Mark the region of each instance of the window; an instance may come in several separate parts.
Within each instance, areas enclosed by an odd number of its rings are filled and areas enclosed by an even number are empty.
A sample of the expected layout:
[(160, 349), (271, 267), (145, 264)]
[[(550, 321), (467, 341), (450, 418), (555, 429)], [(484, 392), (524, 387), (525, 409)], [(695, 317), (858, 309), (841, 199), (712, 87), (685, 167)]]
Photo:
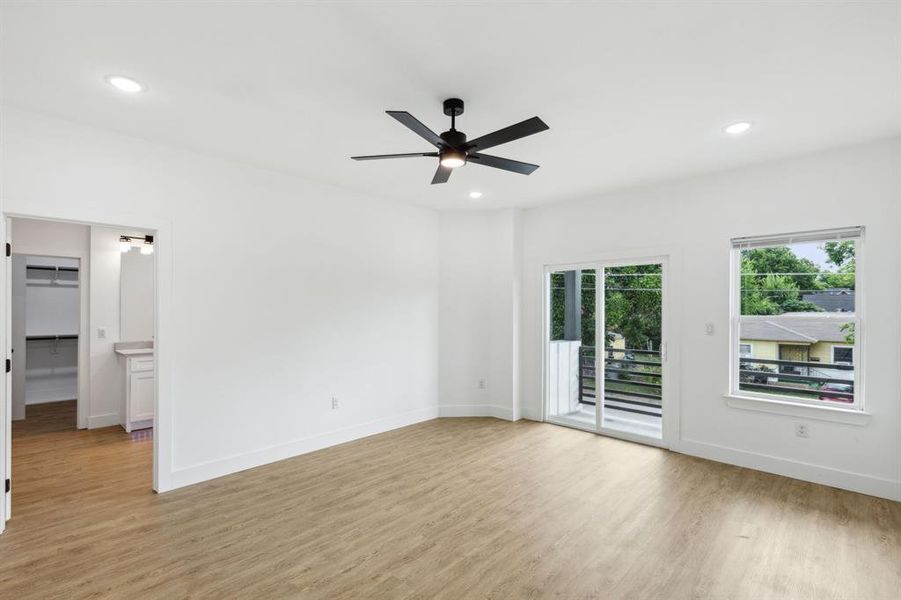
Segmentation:
[(861, 289), (857, 266), (861, 258), (862, 227), (776, 236), (734, 239), (732, 255), (734, 290), (732, 305), (732, 365), (731, 392), (740, 396), (846, 408), (861, 408), (860, 371), (861, 317), (858, 310)]
[(832, 363), (838, 363), (853, 364), (853, 346), (833, 346), (832, 351)]

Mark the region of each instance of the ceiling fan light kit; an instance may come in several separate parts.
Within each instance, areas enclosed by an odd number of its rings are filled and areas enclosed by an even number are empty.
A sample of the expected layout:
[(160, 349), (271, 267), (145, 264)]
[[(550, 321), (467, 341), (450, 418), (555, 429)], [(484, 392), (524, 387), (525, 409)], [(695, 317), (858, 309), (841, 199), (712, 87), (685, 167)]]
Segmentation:
[(550, 129), (539, 117), (534, 117), (469, 141), (463, 132), (456, 130), (456, 118), (464, 113), (464, 102), (458, 98), (451, 98), (444, 101), (443, 106), (444, 114), (451, 118), (451, 128), (438, 135), (406, 111), (385, 111), (391, 116), (428, 142), (437, 147), (438, 152), (359, 156), (350, 157), (354, 160), (374, 160), (394, 158), (421, 157), (439, 158), (439, 164), (431, 184), (446, 183), (453, 169), (470, 162), (529, 176), (539, 165), (484, 154), (480, 151)]

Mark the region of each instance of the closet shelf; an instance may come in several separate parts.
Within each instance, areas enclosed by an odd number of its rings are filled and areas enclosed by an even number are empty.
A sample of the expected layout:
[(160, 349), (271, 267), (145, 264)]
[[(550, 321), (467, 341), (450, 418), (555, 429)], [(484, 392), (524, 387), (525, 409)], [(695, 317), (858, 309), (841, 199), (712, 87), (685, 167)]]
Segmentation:
[(76, 267), (59, 267), (55, 266), (35, 265), (26, 265), (27, 270), (55, 271), (66, 272), (78, 272), (80, 268)]

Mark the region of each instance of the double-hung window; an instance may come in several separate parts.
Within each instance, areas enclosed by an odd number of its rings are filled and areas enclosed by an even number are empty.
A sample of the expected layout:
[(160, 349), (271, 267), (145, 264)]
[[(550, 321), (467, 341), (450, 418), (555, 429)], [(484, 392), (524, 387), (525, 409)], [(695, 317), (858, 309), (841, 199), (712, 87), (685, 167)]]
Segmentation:
[(771, 236), (732, 239), (731, 394), (739, 396), (804, 404), (862, 409), (861, 353), (863, 329), (861, 321), (861, 269), (863, 229), (859, 227)]

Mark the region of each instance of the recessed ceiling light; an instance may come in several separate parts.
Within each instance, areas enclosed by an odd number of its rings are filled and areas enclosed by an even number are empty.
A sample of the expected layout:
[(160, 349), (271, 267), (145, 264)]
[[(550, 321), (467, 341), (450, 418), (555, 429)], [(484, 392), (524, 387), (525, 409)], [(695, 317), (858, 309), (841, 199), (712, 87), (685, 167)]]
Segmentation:
[(122, 92), (132, 94), (140, 92), (144, 89), (140, 83), (133, 79), (127, 77), (115, 75), (106, 76), (106, 82)]
[(482, 192), (478, 191), (473, 191), (469, 193), (469, 197), (472, 199), (478, 199), (482, 197), (483, 196)]
[(724, 128), (724, 132), (731, 135), (740, 135), (745, 133), (750, 130), (751, 126), (751, 122), (738, 122), (729, 125)]

